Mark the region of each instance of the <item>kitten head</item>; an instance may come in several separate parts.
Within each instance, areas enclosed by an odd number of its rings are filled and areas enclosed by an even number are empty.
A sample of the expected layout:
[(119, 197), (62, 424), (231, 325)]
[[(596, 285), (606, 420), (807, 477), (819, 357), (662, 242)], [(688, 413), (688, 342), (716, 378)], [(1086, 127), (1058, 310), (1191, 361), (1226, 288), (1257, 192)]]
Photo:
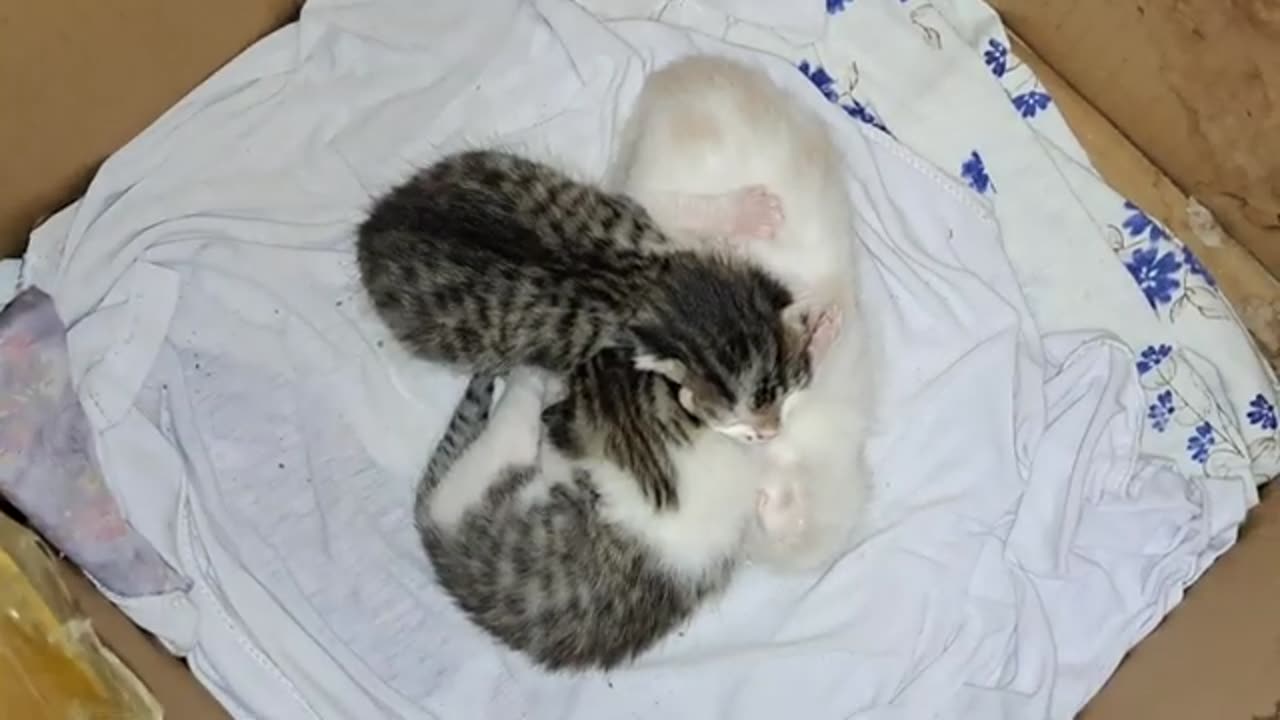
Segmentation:
[(785, 411), (798, 392), (809, 386), (814, 367), (840, 332), (841, 315), (836, 305), (820, 306), (801, 301), (792, 303), (766, 323), (740, 323), (733, 336), (716, 345), (716, 335), (706, 338), (708, 345), (683, 357), (670, 353), (642, 352), (635, 357), (636, 368), (659, 373), (679, 385), (678, 398), (684, 408), (716, 431), (748, 444), (769, 441), (781, 432)]

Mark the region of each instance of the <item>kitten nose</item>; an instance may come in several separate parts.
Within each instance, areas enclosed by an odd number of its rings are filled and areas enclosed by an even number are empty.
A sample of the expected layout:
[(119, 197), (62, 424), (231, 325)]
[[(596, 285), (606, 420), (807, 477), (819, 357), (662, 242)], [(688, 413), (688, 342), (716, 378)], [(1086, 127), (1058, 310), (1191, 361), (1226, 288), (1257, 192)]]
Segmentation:
[(778, 429), (775, 427), (758, 427), (754, 429), (754, 438), (758, 441), (767, 441), (773, 439), (778, 433)]

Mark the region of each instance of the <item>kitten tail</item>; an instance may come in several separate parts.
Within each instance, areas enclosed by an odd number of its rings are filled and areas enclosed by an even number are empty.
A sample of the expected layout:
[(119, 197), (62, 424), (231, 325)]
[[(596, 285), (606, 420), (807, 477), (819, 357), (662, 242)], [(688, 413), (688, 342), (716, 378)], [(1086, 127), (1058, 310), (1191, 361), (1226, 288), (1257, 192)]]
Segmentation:
[(496, 376), (489, 374), (477, 374), (471, 378), (441, 439), (435, 449), (419, 482), (415, 499), (415, 515), (421, 530), (428, 513), (431, 495), (441, 479), (471, 444), (483, 431), (487, 425), (493, 400)]

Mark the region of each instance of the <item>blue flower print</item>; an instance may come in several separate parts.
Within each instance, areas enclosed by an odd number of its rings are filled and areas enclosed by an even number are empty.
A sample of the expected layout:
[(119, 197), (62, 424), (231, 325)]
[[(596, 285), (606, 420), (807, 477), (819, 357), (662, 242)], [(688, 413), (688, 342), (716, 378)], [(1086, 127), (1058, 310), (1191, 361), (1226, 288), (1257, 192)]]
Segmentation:
[(800, 62), (797, 67), (824, 96), (828, 100), (832, 102), (838, 102), (838, 94), (835, 88), (835, 80), (821, 65), (811, 64), (806, 60)]
[(1132, 213), (1121, 223), (1131, 237), (1139, 237), (1146, 233), (1150, 242), (1154, 243), (1169, 238), (1169, 234), (1157, 223), (1143, 211), (1131, 202), (1126, 200), (1123, 206)]
[(887, 134), (892, 135), (883, 121), (878, 115), (866, 105), (855, 99), (850, 98), (849, 104), (841, 104), (842, 109), (850, 116), (876, 128)]
[(1172, 302), (1174, 293), (1182, 286), (1176, 275), (1182, 266), (1174, 250), (1162, 252), (1157, 246), (1137, 249), (1124, 264), (1146, 297), (1150, 306), (1155, 309), (1162, 305)]
[(1201, 277), (1210, 288), (1217, 288), (1216, 281), (1194, 253), (1189, 248), (1184, 246), (1182, 250), (1182, 260), (1190, 274)]
[(1202, 464), (1206, 463), (1211, 449), (1215, 442), (1213, 428), (1210, 422), (1206, 421), (1195, 427), (1192, 435), (1188, 437), (1186, 449), (1190, 454), (1191, 459), (1195, 462)]
[(992, 38), (988, 40), (987, 47), (983, 54), (984, 62), (990, 69), (993, 74), (998, 78), (1003, 76), (1006, 72), (1008, 67), (1008, 62), (1009, 48), (996, 39)]
[(1159, 366), (1163, 361), (1169, 357), (1172, 352), (1172, 346), (1163, 343), (1157, 346), (1149, 346), (1141, 351), (1140, 358), (1136, 364), (1139, 375), (1143, 375)]
[(1278, 426), (1276, 407), (1259, 392), (1249, 403), (1250, 409), (1245, 416), (1250, 424), (1258, 426), (1263, 430), (1275, 431)]
[(1041, 111), (1047, 109), (1051, 102), (1051, 98), (1047, 93), (1037, 90), (1031, 90), (1011, 97), (1013, 104), (1023, 118), (1033, 118)]
[(854, 0), (826, 0), (826, 10), (828, 14), (833, 15), (844, 11), (847, 5), (851, 3)]
[(961, 166), (960, 175), (967, 180), (969, 185), (980, 194), (984, 194), (989, 190), (994, 193), (995, 187), (985, 167), (985, 161), (975, 149)]
[(1164, 390), (1156, 396), (1156, 402), (1149, 406), (1147, 415), (1151, 422), (1153, 428), (1158, 432), (1165, 432), (1175, 411), (1172, 390)]
[(798, 63), (797, 67), (822, 94), (829, 101), (836, 104), (851, 117), (874, 127), (886, 133), (892, 135), (883, 121), (868, 105), (856, 99), (849, 97), (846, 102), (841, 102), (841, 95), (837, 88), (836, 79), (820, 65), (804, 60)]

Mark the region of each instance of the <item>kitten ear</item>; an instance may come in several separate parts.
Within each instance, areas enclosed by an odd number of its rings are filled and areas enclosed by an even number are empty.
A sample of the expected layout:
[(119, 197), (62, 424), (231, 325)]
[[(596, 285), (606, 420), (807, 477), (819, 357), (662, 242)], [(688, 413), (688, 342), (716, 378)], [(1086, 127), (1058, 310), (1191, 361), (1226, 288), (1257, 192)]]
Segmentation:
[(843, 313), (836, 304), (821, 305), (808, 300), (799, 300), (783, 310), (783, 320), (796, 336), (799, 337), (815, 362), (822, 358), (841, 333), (843, 321)]
[(682, 385), (688, 377), (688, 370), (683, 362), (670, 358), (659, 357), (650, 353), (641, 353), (634, 357), (633, 364), (636, 369), (660, 374), (678, 385)]
[(685, 411), (692, 414), (697, 414), (697, 405), (692, 392), (688, 387), (681, 386), (678, 391), (677, 397), (678, 401)]

